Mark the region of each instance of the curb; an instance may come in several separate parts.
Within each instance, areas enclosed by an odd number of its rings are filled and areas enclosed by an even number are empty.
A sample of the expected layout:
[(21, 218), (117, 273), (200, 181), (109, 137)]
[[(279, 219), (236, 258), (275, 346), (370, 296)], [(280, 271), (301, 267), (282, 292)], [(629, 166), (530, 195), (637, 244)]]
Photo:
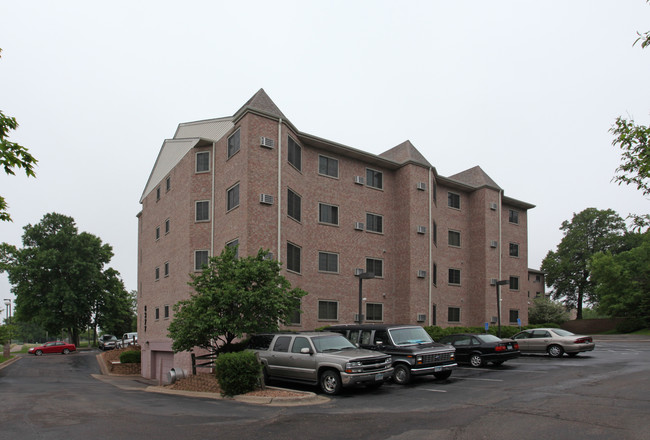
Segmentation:
[[(218, 400), (230, 400), (244, 403), (274, 406), (291, 406), (310, 405), (326, 403), (330, 401), (328, 397), (319, 396), (314, 393), (291, 390), (293, 392), (303, 394), (299, 397), (275, 397), (253, 396), (239, 395), (231, 397), (225, 397), (218, 393), (176, 390), (170, 389), (159, 386), (148, 386), (144, 391), (162, 394), (176, 395), (188, 397), (203, 398)], [(277, 389), (282, 389), (284, 388), (268, 387), (266, 388)]]
[(0, 363), (0, 370), (1, 370), (19, 360), (22, 356), (16, 355), (15, 354), (13, 358), (2, 363)]

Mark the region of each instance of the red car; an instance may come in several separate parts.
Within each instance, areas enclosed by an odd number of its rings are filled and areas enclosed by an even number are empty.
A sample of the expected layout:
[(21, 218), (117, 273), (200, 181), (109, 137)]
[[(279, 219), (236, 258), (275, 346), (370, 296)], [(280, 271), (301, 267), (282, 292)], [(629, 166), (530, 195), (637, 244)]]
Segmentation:
[(29, 348), (28, 353), (33, 354), (39, 356), (43, 354), (56, 353), (67, 354), (71, 352), (76, 351), (76, 347), (74, 344), (70, 344), (60, 341), (54, 341), (52, 342), (48, 342), (38, 347)]

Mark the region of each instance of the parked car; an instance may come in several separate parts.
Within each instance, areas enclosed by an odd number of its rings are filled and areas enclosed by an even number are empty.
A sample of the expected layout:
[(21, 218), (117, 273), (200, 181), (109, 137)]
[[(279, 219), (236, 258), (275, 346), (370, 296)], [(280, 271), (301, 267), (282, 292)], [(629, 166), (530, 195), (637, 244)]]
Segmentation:
[(116, 348), (116, 345), (118, 340), (116, 336), (108, 334), (106, 334), (99, 337), (98, 345), (99, 349), (104, 351), (109, 350)]
[(582, 352), (591, 351), (596, 347), (591, 336), (580, 335), (576, 335), (569, 331), (557, 328), (537, 328), (535, 329), (525, 330), (513, 336), (513, 339), (518, 342), (522, 353), (547, 353), (552, 357), (560, 357), (565, 353), (571, 357), (575, 356)]
[(519, 357), (521, 355), (517, 342), (511, 339), (502, 339), (490, 334), (452, 334), (439, 339), (439, 343), (450, 344), (456, 349), (456, 358), (458, 362), (467, 363), (474, 367), (480, 367), (485, 365), (490, 362), (497, 366), (502, 365), (505, 361)]
[(393, 375), (390, 356), (374, 351), (359, 349), (339, 333), (328, 332), (301, 332), (297, 333), (279, 333), (254, 335), (249, 342), (249, 348), (258, 354), (263, 367), (263, 373), (265, 382), (273, 379), (319, 385), (324, 393), (332, 395), (340, 393), (342, 388), (360, 384), (372, 387), (379, 387)]
[(116, 348), (123, 348), (130, 345), (137, 345), (138, 343), (138, 338), (137, 340), (138, 335), (137, 332), (127, 332), (129, 333), (124, 333), (122, 337), (116, 341)]
[(54, 341), (45, 343), (41, 346), (29, 348), (28, 353), (33, 355), (40, 356), (44, 354), (56, 353), (67, 354), (76, 351), (76, 347), (75, 344), (70, 344), (60, 341)]
[(354, 344), (361, 348), (379, 351), (386, 354), (391, 355), (394, 371), (393, 380), (399, 384), (406, 384), (410, 382), (412, 376), (423, 375), (433, 375), (438, 379), (447, 379), (457, 365), (454, 348), (435, 342), (421, 326), (411, 325), (360, 324), (330, 326), (327, 330), (340, 333)]

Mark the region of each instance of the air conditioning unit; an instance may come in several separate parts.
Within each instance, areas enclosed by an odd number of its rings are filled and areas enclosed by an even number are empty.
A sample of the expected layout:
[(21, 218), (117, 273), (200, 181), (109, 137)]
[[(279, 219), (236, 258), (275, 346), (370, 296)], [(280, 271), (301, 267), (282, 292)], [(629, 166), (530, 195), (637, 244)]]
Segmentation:
[(422, 270), (418, 270), (417, 273), (417, 277), (420, 278), (425, 278), (426, 276), (426, 271)]
[(264, 137), (260, 137), (260, 146), (268, 148), (274, 148), (274, 140), (270, 138)]
[(354, 183), (357, 184), (363, 185), (364, 183), (364, 178), (361, 176), (355, 176), (354, 179)]
[(492, 278), (491, 280), (490, 278), (490, 285), (495, 286), (497, 282), (497, 279), (496, 278)]
[(494, 240), (490, 242), (490, 247), (495, 248), (498, 246), (498, 242), (495, 240)]
[(426, 190), (426, 183), (424, 182), (418, 182), (417, 185), (417, 189), (422, 191)]
[(417, 233), (420, 234), (425, 234), (426, 232), (426, 227), (424, 226), (418, 226), (417, 229)]
[(426, 319), (426, 315), (424, 314), (417, 314), (417, 322), (424, 322)]
[(272, 195), (264, 194), (260, 194), (260, 203), (265, 204), (272, 205), (274, 201), (274, 199)]
[(495, 322), (496, 324), (498, 320), (496, 316), (495, 318), (494, 315), (491, 320), (491, 323), (495, 324)]
[(360, 222), (355, 222), (354, 225), (354, 229), (357, 230), (364, 230), (364, 223)]
[(355, 268), (354, 272), (355, 276), (359, 276), (360, 275), (363, 273), (364, 273), (364, 269), (360, 268)]
[(490, 202), (490, 209), (493, 210), (497, 210), (497, 204), (492, 202), (491, 204)]

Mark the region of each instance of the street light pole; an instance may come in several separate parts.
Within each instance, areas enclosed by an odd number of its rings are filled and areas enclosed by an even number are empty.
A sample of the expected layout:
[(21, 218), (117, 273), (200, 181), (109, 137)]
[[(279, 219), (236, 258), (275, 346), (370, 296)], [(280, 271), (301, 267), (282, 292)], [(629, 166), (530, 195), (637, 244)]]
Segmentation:
[(358, 323), (361, 324), (363, 323), (362, 304), (363, 297), (362, 292), (362, 281), (365, 279), (371, 279), (375, 277), (374, 273), (370, 272), (364, 272), (357, 275), (359, 279), (359, 285), (358, 308)]
[[(10, 319), (11, 299), (4, 299), (4, 303), (6, 307), (6, 319), (5, 324), (8, 325), (10, 324)], [(10, 355), (11, 339), (9, 339), (8, 344), (5, 345), (4, 350), (3, 356), (5, 357), (9, 357)], [(9, 327), (9, 329), (8, 334), (11, 335), (11, 331)]]
[(498, 331), (497, 335), (500, 339), (501, 335), (501, 304), (500, 285), (504, 285), (509, 283), (509, 280), (496, 281), (497, 306), (498, 327)]

